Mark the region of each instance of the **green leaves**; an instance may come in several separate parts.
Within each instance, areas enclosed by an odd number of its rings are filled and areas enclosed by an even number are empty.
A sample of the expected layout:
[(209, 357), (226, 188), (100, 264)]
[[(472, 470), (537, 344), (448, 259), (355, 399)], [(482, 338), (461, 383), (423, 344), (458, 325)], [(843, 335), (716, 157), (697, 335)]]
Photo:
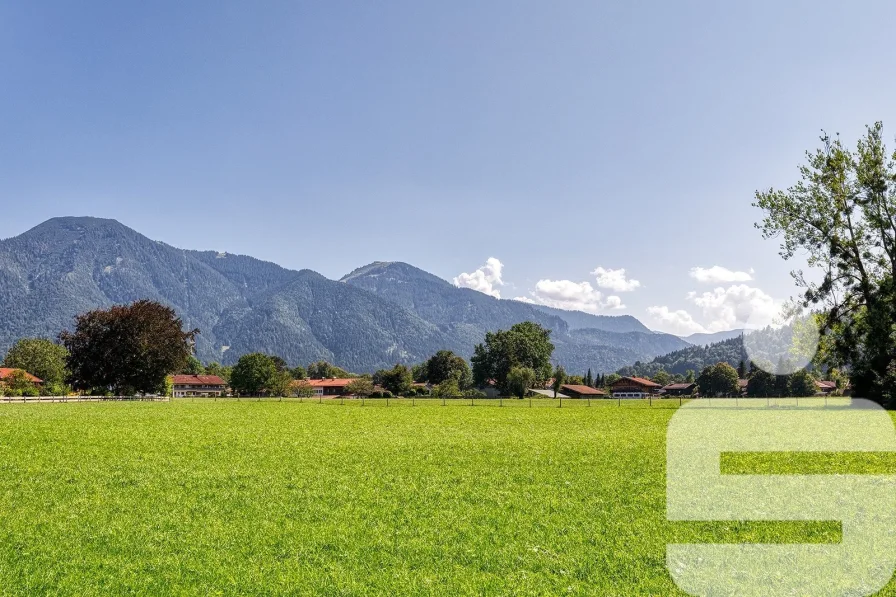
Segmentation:
[(896, 153), (889, 157), (883, 141), (883, 126), (879, 121), (868, 128), (852, 152), (837, 137), (821, 136), (822, 148), (807, 154), (807, 163), (800, 168), (800, 180), (786, 191), (772, 190), (757, 192), (755, 205), (765, 211), (765, 217), (757, 226), (766, 238), (780, 238), (781, 256), (788, 260), (798, 252), (806, 255), (810, 266), (820, 270), (822, 282), (809, 282), (800, 271), (793, 276), (803, 288), (802, 306), (822, 309), (825, 314), (822, 331), (834, 340), (823, 340), (825, 364), (850, 368), (857, 395), (883, 401), (890, 398), (891, 386), (885, 381), (896, 356), (888, 339), (896, 318), (896, 294), (892, 291), (896, 273)]
[(66, 363), (68, 352), (65, 347), (48, 339), (40, 338), (23, 338), (14, 345), (7, 354), (3, 361), (3, 367), (21, 369), (43, 380), (44, 384), (63, 384), (67, 376)]
[(533, 371), (536, 383), (545, 381), (550, 377), (552, 370), (550, 360), (554, 347), (550, 340), (551, 331), (531, 321), (515, 324), (510, 329), (486, 334), (485, 342), (476, 346), (472, 360), (473, 366), (473, 379), (479, 385), (483, 385), (492, 379), (502, 391), (512, 391), (508, 384), (508, 376), (512, 368), (517, 367), (529, 368)]

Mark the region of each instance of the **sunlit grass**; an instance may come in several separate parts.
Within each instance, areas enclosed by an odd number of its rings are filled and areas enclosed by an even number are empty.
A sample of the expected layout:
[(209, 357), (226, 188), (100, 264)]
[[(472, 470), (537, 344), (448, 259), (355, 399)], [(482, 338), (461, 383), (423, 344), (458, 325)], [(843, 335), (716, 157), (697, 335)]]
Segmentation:
[[(167, 403), (0, 404), (0, 594), (110, 595), (114, 594), (503, 595), (679, 595), (664, 568), (665, 543), (672, 540), (838, 541), (840, 526), (827, 523), (752, 523), (670, 524), (665, 521), (665, 429), (679, 401), (663, 401), (650, 406), (644, 401), (578, 401), (516, 400), (467, 403), (435, 400), (345, 401), (307, 399), (300, 401), (178, 401)], [(790, 466), (734, 460), (732, 467)]]

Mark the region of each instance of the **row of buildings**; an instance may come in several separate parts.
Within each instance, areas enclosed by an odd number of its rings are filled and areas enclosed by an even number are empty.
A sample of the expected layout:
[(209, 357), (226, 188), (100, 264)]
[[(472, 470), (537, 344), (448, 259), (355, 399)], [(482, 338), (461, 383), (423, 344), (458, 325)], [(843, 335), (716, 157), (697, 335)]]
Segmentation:
[[(645, 378), (637, 377), (621, 377), (610, 385), (606, 391), (582, 385), (562, 385), (560, 393), (563, 397), (582, 398), (600, 398), (604, 397), (623, 398), (644, 398), (652, 396), (667, 396), (671, 397), (688, 396), (699, 396), (699, 389), (695, 382), (674, 383), (663, 386)], [(815, 382), (818, 395), (829, 395), (837, 389), (836, 382), (819, 380)], [(739, 378), (738, 383), (741, 394), (746, 395), (748, 380)]]
[[(675, 383), (663, 386), (645, 378), (637, 377), (622, 377), (608, 386), (607, 391), (584, 385), (568, 384), (562, 385), (558, 394), (563, 397), (576, 398), (645, 398), (651, 396), (694, 396), (699, 393), (695, 382)], [(212, 375), (174, 375), (173, 380), (173, 397), (202, 397), (225, 396), (228, 391), (227, 383), (222, 378)], [(316, 396), (339, 396), (346, 395), (346, 387), (354, 380), (351, 378), (333, 378), (304, 380), (313, 389)], [(819, 394), (828, 394), (836, 390), (836, 383), (828, 381), (816, 381)], [(486, 395), (497, 396), (498, 392), (495, 387), (485, 388)], [(747, 380), (743, 379), (738, 381), (742, 393), (746, 393)], [(535, 392), (540, 394), (553, 395), (548, 389)], [(0, 380), (5, 370), (0, 369)]]
[[(229, 389), (226, 381), (219, 376), (211, 375), (174, 375), (172, 381), (174, 397), (211, 397), (227, 395)], [(331, 378), (329, 379), (319, 379), (303, 380), (307, 385), (311, 386), (316, 396), (338, 396), (345, 395), (346, 387), (354, 380), (350, 378)]]

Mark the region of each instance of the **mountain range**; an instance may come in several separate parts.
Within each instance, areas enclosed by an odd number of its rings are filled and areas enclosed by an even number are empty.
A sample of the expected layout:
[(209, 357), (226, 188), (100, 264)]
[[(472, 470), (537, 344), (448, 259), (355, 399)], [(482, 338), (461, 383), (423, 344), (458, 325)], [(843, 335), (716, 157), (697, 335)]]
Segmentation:
[(22, 336), (54, 337), (63, 329), (72, 328), (74, 315), (91, 309), (146, 298), (172, 305), (188, 328), (200, 328), (195, 351), (200, 360), (233, 363), (243, 353), (258, 351), (279, 355), (293, 366), (323, 359), (359, 373), (401, 363), (420, 362), (442, 348), (468, 357), (487, 332), (503, 329), (522, 321), (534, 321), (552, 330), (554, 358), (572, 372), (606, 372), (692, 345), (677, 336), (653, 332), (632, 316), (602, 316), (499, 299), (455, 285), (409, 264), (397, 262), (375, 262), (352, 271), (337, 282), (310, 270), (291, 270), (255, 258), (214, 251), (184, 250), (150, 239), (114, 220), (86, 217), (53, 218), (16, 237), (0, 241), (0, 355)]

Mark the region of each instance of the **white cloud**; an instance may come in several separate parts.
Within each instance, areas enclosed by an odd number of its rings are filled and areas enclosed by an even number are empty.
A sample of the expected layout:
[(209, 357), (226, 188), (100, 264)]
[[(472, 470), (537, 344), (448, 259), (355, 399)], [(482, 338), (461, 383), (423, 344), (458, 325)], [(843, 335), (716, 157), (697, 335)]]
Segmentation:
[(686, 310), (671, 310), (665, 306), (653, 306), (646, 310), (660, 330), (679, 335), (685, 335), (696, 332), (715, 332), (745, 327), (754, 328), (763, 327), (774, 322), (781, 312), (781, 303), (760, 289), (742, 284), (737, 284), (726, 288), (718, 287), (711, 291), (701, 293), (693, 292), (688, 293), (687, 300), (700, 309), (700, 322)]
[(681, 336), (684, 336), (699, 332), (707, 332), (706, 328), (695, 320), (686, 310), (678, 310), (672, 311), (666, 306), (652, 306), (647, 308), (647, 313), (661, 331)]
[(516, 297), (515, 300), (569, 310), (578, 310), (590, 313), (598, 313), (610, 310), (624, 309), (625, 306), (617, 295), (604, 298), (601, 292), (597, 290), (588, 282), (575, 282), (568, 280), (556, 280), (544, 279), (537, 282), (534, 290), (529, 293), (531, 297)]
[(743, 326), (760, 327), (771, 324), (780, 313), (781, 304), (760, 289), (742, 284), (737, 284), (726, 288), (718, 287), (713, 290), (699, 294), (692, 292), (688, 294), (688, 299), (701, 309), (705, 320), (709, 322), (706, 327), (713, 331), (725, 330)]
[(500, 298), (500, 291), (498, 287), (503, 286), (502, 274), (503, 264), (497, 258), (491, 257), (487, 259), (485, 265), (470, 273), (462, 273), (453, 279), (454, 284), (459, 287), (472, 289), (487, 294), (496, 298)]
[(624, 268), (616, 269), (606, 269), (602, 267), (598, 267), (590, 273), (596, 277), (597, 285), (602, 288), (609, 289), (618, 292), (623, 292), (632, 291), (641, 286), (639, 280), (630, 279), (626, 279)]
[(693, 278), (702, 283), (728, 283), (752, 281), (753, 268), (748, 272), (730, 270), (721, 266), (716, 265), (709, 268), (697, 267), (691, 268), (689, 275)]

